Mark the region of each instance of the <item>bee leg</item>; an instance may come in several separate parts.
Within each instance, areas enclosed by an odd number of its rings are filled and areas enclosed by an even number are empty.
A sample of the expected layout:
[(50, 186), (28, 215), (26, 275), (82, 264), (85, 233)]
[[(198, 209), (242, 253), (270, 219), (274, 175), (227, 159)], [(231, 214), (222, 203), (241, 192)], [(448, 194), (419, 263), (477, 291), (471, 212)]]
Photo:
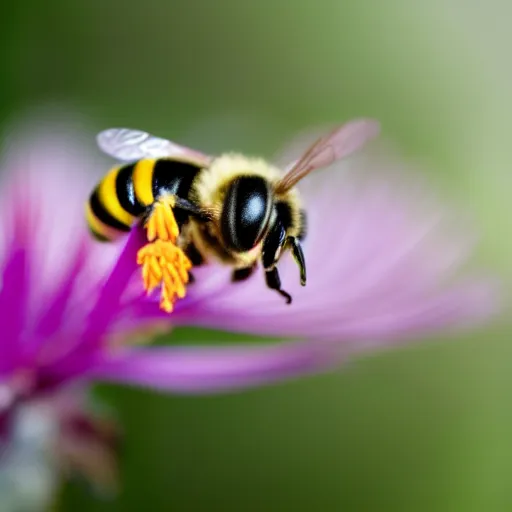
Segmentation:
[(175, 196), (174, 201), (174, 207), (182, 210), (188, 214), (194, 217), (198, 220), (205, 222), (211, 220), (211, 217), (209, 213), (202, 209), (194, 203), (186, 199)]
[[(185, 253), (191, 262), (194, 267), (200, 266), (204, 264), (204, 258), (196, 247), (193, 243), (189, 243), (185, 249)], [(190, 271), (188, 272), (189, 280), (188, 284), (193, 284), (196, 280), (194, 274)]]
[(281, 289), (281, 282), (280, 277), (278, 271), (275, 266), (272, 270), (266, 270), (265, 273), (266, 283), (269, 288), (275, 290), (286, 299), (286, 304), (291, 304), (293, 298), (288, 293)]
[(306, 268), (305, 259), (299, 239), (295, 237), (289, 237), (287, 240), (290, 246), (291, 246), (292, 254), (299, 268), (300, 272), (300, 281), (302, 286), (306, 286)]
[(236, 269), (234, 270), (232, 274), (231, 281), (234, 282), (241, 282), (247, 280), (254, 272), (256, 268), (256, 264), (250, 265), (252, 266)]
[(280, 254), (286, 243), (286, 232), (284, 227), (278, 219), (269, 232), (263, 244), (262, 253), (262, 262), (265, 273), (266, 283), (269, 288), (275, 290), (286, 299), (287, 304), (292, 303), (292, 298), (288, 293), (281, 289), (281, 280), (276, 265)]
[(185, 253), (191, 262), (194, 267), (200, 266), (204, 264), (204, 259), (202, 255), (194, 244), (193, 242), (189, 242), (185, 250)]

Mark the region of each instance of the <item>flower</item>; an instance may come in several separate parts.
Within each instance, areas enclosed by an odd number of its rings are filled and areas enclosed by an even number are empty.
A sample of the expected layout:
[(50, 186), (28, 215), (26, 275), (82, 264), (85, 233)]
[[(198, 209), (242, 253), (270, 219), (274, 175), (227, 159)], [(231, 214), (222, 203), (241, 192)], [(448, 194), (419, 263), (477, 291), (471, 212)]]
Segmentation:
[[(367, 155), (334, 165), (332, 170), (305, 179), (301, 190), (309, 215), (309, 232), (304, 245), (309, 271), (308, 287), (300, 287), (296, 267), (286, 258), (280, 264), (283, 283), (295, 298), (291, 307), (267, 289), (258, 273), (245, 283), (231, 284), (229, 270), (213, 265), (194, 270), (195, 280), (169, 316), (160, 310), (156, 299), (145, 297), (136, 254), (145, 242), (140, 229), (133, 229), (127, 240), (109, 244), (94, 242), (85, 225), (84, 204), (100, 173), (109, 165), (90, 149), (92, 140), (69, 124), (42, 122), (11, 140), (4, 153), (0, 208), (0, 336), (0, 425), (4, 440), (12, 441), (20, 411), (43, 402), (58, 428), (61, 447), (71, 446), (61, 436), (73, 434), (75, 440), (95, 443), (99, 459), (104, 460), (111, 448), (81, 399), (66, 399), (78, 405), (70, 416), (60, 397), (68, 396), (68, 390), (92, 380), (114, 381), (174, 392), (207, 393), (248, 387), (327, 370), (340, 365), (350, 353), (480, 323), (496, 311), (496, 293), (492, 282), (482, 277), (454, 278), (471, 253), (472, 238), (462, 235), (458, 224), (448, 224), (444, 210), (429, 201), (424, 186), (417, 184), (408, 168), (393, 157)], [(287, 339), (276, 343), (209, 346), (134, 346), (130, 341), (156, 329), (182, 325), (198, 325)], [(66, 454), (84, 469), (95, 467), (72, 450)]]
[[(495, 290), (489, 281), (482, 278), (448, 281), (471, 254), (472, 239), (460, 233), (459, 224), (448, 224), (444, 209), (430, 201), (422, 184), (417, 183), (409, 169), (391, 156), (366, 154), (338, 164), (304, 181), (302, 190), (309, 217), (305, 250), (309, 271), (309, 285), (303, 289), (289, 258), (280, 263), (283, 282), (296, 298), (289, 307), (265, 287), (258, 273), (245, 283), (231, 284), (228, 269), (213, 265), (195, 270), (196, 280), (170, 316), (159, 311), (152, 300), (144, 300), (136, 255), (144, 239), (136, 228), (126, 241), (104, 245), (91, 240), (83, 215), (84, 203), (100, 172), (105, 172), (106, 164), (87, 151), (91, 142), (58, 127), (49, 125), (21, 145), (11, 147), (4, 159), (7, 182), (2, 189), (2, 254), (3, 284), (0, 294), (2, 345), (0, 373), (13, 398), (54, 389), (72, 381), (97, 378), (149, 385), (174, 391), (211, 391), (266, 382), (332, 367), (355, 349), (425, 336), (448, 328), (463, 327), (485, 320), (495, 310)], [(198, 325), (295, 340), (287, 343), (205, 347), (134, 347), (118, 342), (136, 330), (155, 327), (157, 319), (172, 325)]]
[[(111, 491), (115, 484), (115, 441), (119, 433), (113, 425), (109, 426), (110, 434), (106, 435), (109, 419), (94, 413), (86, 397), (79, 367), (67, 373), (60, 369), (84, 354), (96, 354), (111, 348), (138, 329), (147, 329), (149, 313), (138, 316), (136, 311), (137, 301), (143, 298), (137, 282), (130, 290), (131, 267), (119, 257), (124, 247), (101, 247), (91, 240), (82, 220), (84, 198), (105, 163), (93, 157), (94, 153), (83, 150), (90, 142), (76, 126), (65, 123), (34, 122), (34, 125), (13, 133), (6, 141), (2, 158), (0, 254), (0, 486), (7, 510), (11, 499), (17, 511), (25, 498), (40, 504), (51, 498), (59, 482), (55, 469), (59, 467), (82, 473), (102, 492)], [(18, 475), (33, 467), (31, 473), (21, 481)]]
[[(272, 344), (249, 344), (227, 347), (162, 347), (134, 349), (109, 355), (91, 363), (90, 376), (179, 392), (215, 392), (253, 386), (334, 368), (344, 362), (351, 354), (471, 328), (485, 322), (499, 310), (499, 288), (496, 281), (477, 270), (463, 272), (472, 256), (476, 240), (465, 219), (436, 197), (419, 172), (384, 143), (307, 178), (299, 186), (308, 214), (308, 233), (304, 245), (308, 268), (308, 286), (301, 288), (297, 269), (289, 254), (279, 264), (283, 286), (294, 298), (291, 307), (265, 286), (263, 275), (257, 273), (243, 283), (230, 283), (230, 270), (214, 264), (194, 269), (195, 282), (188, 286), (187, 296), (177, 301), (169, 318), (173, 326), (192, 325), (259, 335), (288, 341)], [(279, 160), (288, 165), (298, 154), (294, 144)], [(140, 306), (154, 314), (154, 304)]]

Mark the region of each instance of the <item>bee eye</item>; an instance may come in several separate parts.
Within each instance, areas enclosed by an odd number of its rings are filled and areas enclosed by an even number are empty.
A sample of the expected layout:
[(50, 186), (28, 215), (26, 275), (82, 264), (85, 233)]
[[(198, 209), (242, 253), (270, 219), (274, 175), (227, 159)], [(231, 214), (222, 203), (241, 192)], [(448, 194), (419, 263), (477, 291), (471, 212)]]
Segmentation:
[(270, 189), (266, 180), (257, 176), (245, 176), (234, 179), (227, 189), (220, 221), (221, 232), (225, 245), (232, 250), (243, 252), (252, 249), (262, 238), (269, 221), (272, 203)]

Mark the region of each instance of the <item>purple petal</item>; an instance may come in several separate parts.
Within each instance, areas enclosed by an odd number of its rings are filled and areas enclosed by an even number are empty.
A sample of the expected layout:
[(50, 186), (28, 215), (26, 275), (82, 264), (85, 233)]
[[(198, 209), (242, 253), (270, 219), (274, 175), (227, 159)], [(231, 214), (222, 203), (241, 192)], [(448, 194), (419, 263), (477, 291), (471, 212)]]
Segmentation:
[(27, 265), (27, 256), (25, 251), (21, 249), (15, 249), (5, 266), (2, 278), (2, 286), (0, 297), (0, 374), (8, 371), (15, 365), (21, 362), (22, 351), (20, 340), (26, 319), (26, 310), (29, 287), (28, 283), (29, 279)]
[(200, 347), (166, 347), (132, 350), (117, 354), (103, 356), (92, 366), (87, 375), (97, 379), (137, 385), (182, 393), (209, 393), (226, 390), (250, 387), (328, 370), (340, 361), (340, 356), (334, 349), (326, 350), (314, 344), (297, 342), (270, 346), (216, 347), (212, 348)]
[(462, 221), (435, 200), (425, 185), (408, 169), (401, 169), (400, 161), (378, 154), (339, 164), (323, 178), (320, 173), (305, 184), (303, 194), (308, 213), (308, 234), (304, 246), (308, 269), (308, 285), (303, 289), (299, 284), (298, 270), (288, 253), (279, 264), (283, 287), (293, 295), (293, 305), (286, 305), (280, 296), (266, 288), (261, 269), (247, 282), (236, 284), (229, 283), (229, 269), (214, 268), (198, 273), (196, 283), (189, 287), (189, 296), (178, 305), (172, 319), (178, 324), (190, 324), (269, 335), (363, 341), (367, 338), (390, 341), (407, 336), (416, 338), (448, 328), (462, 327), (487, 320), (496, 310), (497, 294), (495, 284), (480, 276), (460, 284), (456, 276), (471, 254), (475, 239), (463, 226)]
[[(6, 209), (0, 217), (0, 258), (6, 272), (0, 297), (0, 327), (4, 341), (0, 348), (0, 371), (5, 371), (37, 348), (37, 359), (32, 361), (38, 390), (47, 389), (84, 377), (115, 381), (186, 393), (206, 393), (254, 386), (331, 369), (353, 351), (379, 347), (445, 330), (468, 327), (487, 319), (496, 309), (496, 287), (480, 276), (461, 281), (457, 275), (470, 256), (475, 240), (449, 213), (430, 197), (424, 184), (415, 181), (396, 159), (385, 160), (382, 155), (345, 160), (329, 173), (316, 173), (303, 181), (303, 195), (308, 214), (308, 236), (304, 245), (309, 277), (307, 288), (300, 287), (298, 271), (288, 253), (279, 264), (283, 287), (295, 297), (292, 306), (286, 306), (280, 296), (266, 288), (261, 270), (249, 281), (235, 285), (230, 282), (230, 268), (212, 265), (194, 271), (197, 282), (189, 287), (187, 298), (178, 302), (172, 315), (164, 315), (154, 300), (143, 300), (141, 281), (136, 263), (136, 252), (144, 242), (136, 230), (121, 244), (96, 244), (88, 237), (82, 211), (95, 177), (76, 181), (83, 174), (76, 166), (92, 167), (90, 158), (59, 134), (21, 151), (14, 167), (21, 170), (7, 188)], [(311, 341), (259, 346), (182, 347), (127, 350), (115, 350), (117, 334), (127, 343), (129, 333), (163, 318), (169, 326), (189, 324)], [(69, 170), (74, 172), (71, 185)]]
[(15, 130), (12, 140), (2, 158), (5, 171), (1, 186), (2, 198), (0, 205), (0, 236), (6, 233), (17, 234), (20, 230), (25, 233), (24, 244), (30, 256), (29, 264), (34, 270), (31, 286), (34, 296), (32, 302), (40, 305), (45, 302), (47, 292), (63, 279), (70, 264), (70, 254), (76, 254), (85, 239), (91, 252), (87, 267), (76, 280), (85, 295), (94, 291), (119, 255), (119, 247), (112, 244), (100, 244), (93, 241), (88, 232), (84, 214), (84, 205), (95, 183), (112, 163), (102, 157), (95, 147), (94, 138), (85, 132), (76, 119), (50, 120), (34, 118), (29, 120), (28, 126), (24, 126), (18, 135)]
[(102, 337), (119, 313), (121, 301), (124, 294), (130, 283), (131, 278), (135, 272), (139, 270), (136, 263), (136, 255), (138, 250), (144, 244), (141, 233), (137, 230), (133, 230), (128, 239), (119, 257), (110, 274), (104, 283), (100, 294), (92, 311), (89, 316), (87, 326), (83, 338), (83, 344), (86, 349), (96, 345), (102, 341)]
[(54, 335), (61, 326), (63, 322), (63, 318), (74, 290), (77, 276), (82, 270), (86, 260), (89, 254), (86, 246), (80, 248), (75, 256), (71, 258), (69, 269), (61, 282), (56, 288), (53, 295), (47, 301), (47, 306), (41, 317), (35, 329), (35, 338), (49, 338)]
[[(84, 138), (66, 122), (62, 125), (46, 122), (30, 135), (25, 130), (1, 157), (5, 170), (2, 177), (0, 209), (0, 258), (3, 276), (0, 298), (0, 325), (2, 336), (0, 347), (0, 372), (5, 373), (20, 365), (26, 370), (33, 370), (38, 384), (49, 386), (80, 374), (80, 367), (87, 368), (75, 361), (84, 361), (103, 349), (102, 342), (125, 333), (128, 327), (134, 330), (147, 322), (151, 315), (137, 316), (137, 304), (142, 302), (141, 279), (131, 280), (131, 276), (137, 271), (136, 252), (142, 243), (136, 231), (122, 244), (98, 244), (88, 233), (84, 213), (84, 205), (98, 177), (96, 173), (105, 171), (113, 163), (91, 157), (95, 137)], [(160, 317), (160, 310), (155, 305), (153, 317)]]

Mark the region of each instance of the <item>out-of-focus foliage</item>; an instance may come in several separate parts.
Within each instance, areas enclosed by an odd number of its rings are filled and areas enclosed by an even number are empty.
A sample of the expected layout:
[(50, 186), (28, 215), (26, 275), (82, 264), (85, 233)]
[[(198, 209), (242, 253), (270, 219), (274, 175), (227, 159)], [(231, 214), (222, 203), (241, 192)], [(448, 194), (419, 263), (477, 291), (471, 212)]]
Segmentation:
[[(458, 0), (412, 1), (262, 0), (254, 2), (193, 0), (28, 1), (4, 5), (1, 30), (3, 71), (0, 86), (0, 111), (5, 119), (30, 106), (55, 101), (85, 115), (99, 129), (120, 124), (145, 129), (207, 151), (238, 149), (270, 156), (296, 130), (366, 114), (381, 119), (385, 134), (424, 164), (444, 191), (472, 210), (483, 233), (481, 257), (509, 277), (511, 268), (509, 120), (511, 116), (508, 21), (512, 8), (500, 0), (465, 2)], [(201, 398), (170, 397), (105, 386), (98, 392), (117, 408), (126, 433), (122, 493), (117, 500), (100, 503), (78, 483), (63, 489), (58, 510), (166, 510), (281, 511), (341, 510), (410, 511), (503, 511), (512, 507), (512, 407), (512, 354), (509, 331), (495, 327), (449, 344), (429, 344), (353, 362), (343, 373), (235, 395)], [(173, 343), (226, 338), (222, 335), (181, 329), (164, 342)]]

